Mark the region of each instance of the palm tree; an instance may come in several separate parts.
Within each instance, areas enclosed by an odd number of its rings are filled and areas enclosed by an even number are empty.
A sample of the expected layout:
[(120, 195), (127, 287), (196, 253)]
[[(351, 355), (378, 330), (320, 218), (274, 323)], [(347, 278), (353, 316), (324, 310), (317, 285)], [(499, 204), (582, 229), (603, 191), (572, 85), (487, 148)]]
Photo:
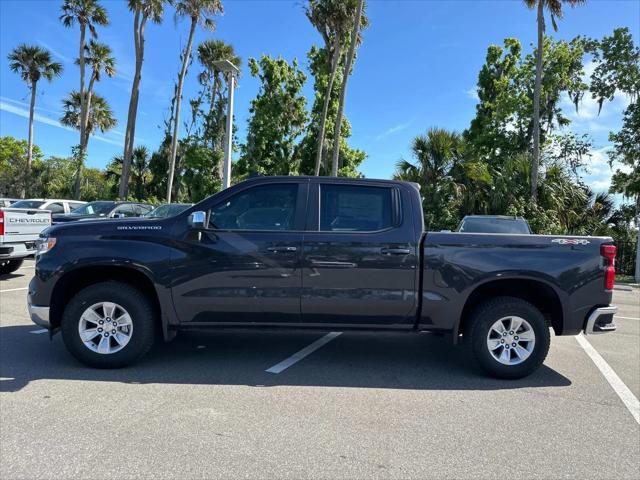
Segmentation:
[(22, 44), (12, 50), (8, 57), (10, 69), (14, 72), (20, 74), (21, 78), (30, 85), (31, 95), (29, 119), (28, 136), (27, 162), (26, 166), (24, 188), (23, 186), (22, 197), (28, 194), (33, 151), (33, 124), (37, 86), (37, 82), (43, 77), (49, 81), (51, 81), (62, 73), (63, 67), (60, 63), (52, 62), (50, 53), (46, 50), (36, 46)]
[(320, 172), (320, 167), (324, 153), (325, 133), (328, 110), (340, 59), (342, 55), (342, 44), (345, 34), (349, 28), (349, 24), (352, 19), (349, 13), (349, 4), (343, 0), (309, 0), (308, 5), (305, 9), (305, 13), (309, 20), (322, 36), (324, 41), (327, 54), (329, 73), (329, 77), (325, 93), (318, 131), (316, 157), (314, 175), (318, 176)]
[(538, 173), (540, 157), (540, 104), (544, 40), (545, 26), (544, 9), (547, 8), (550, 12), (552, 24), (555, 32), (557, 28), (556, 18), (561, 19), (563, 15), (562, 8), (563, 4), (568, 4), (572, 7), (586, 3), (586, 0), (524, 0), (527, 7), (531, 9), (537, 7), (537, 40), (536, 63), (536, 72), (534, 92), (533, 137), (533, 147), (531, 177), (531, 195), (534, 202), (537, 201), (538, 189)]
[[(132, 157), (130, 181), (133, 185), (134, 197), (139, 200), (143, 199), (148, 195), (145, 190), (146, 184), (151, 172), (149, 168), (149, 153), (146, 147), (142, 146), (138, 146), (133, 149), (132, 153)], [(116, 183), (120, 183), (122, 178), (123, 156), (118, 155), (113, 157), (112, 161), (107, 167), (106, 174), (108, 178)]]
[[(213, 122), (216, 97), (219, 93), (221, 85), (220, 71), (216, 66), (216, 62), (223, 60), (228, 60), (240, 69), (241, 58), (235, 54), (233, 46), (221, 40), (206, 40), (198, 45), (198, 59), (205, 69), (199, 76), (200, 83), (206, 87), (208, 84), (210, 89), (209, 95), (210, 99), (209, 110), (205, 124), (205, 143), (207, 135), (210, 138), (212, 150), (221, 149), (216, 142), (221, 135), (215, 135), (223, 133), (222, 110), (222, 103), (218, 101), (218, 122)], [(218, 176), (222, 180), (222, 170), (223, 166), (222, 162), (218, 162)], [(217, 124), (220, 132), (214, 132), (213, 128)]]
[[(85, 135), (81, 140), (81, 145), (86, 145), (90, 135), (99, 130), (103, 133), (115, 127), (117, 122), (109, 105), (105, 99), (96, 93), (93, 93), (90, 107), (88, 111), (85, 133)], [(74, 128), (81, 131), (81, 114), (82, 104), (80, 92), (76, 91), (72, 91), (67, 98), (63, 100), (63, 114), (60, 120), (61, 124)], [(83, 152), (78, 153), (78, 165), (76, 175), (76, 188), (78, 184), (77, 181), (84, 159)]]
[(463, 159), (463, 139), (458, 133), (436, 128), (430, 128), (426, 135), (419, 135), (413, 140), (411, 149), (415, 162), (404, 160), (399, 161), (396, 166), (395, 179), (418, 183), (421, 187), (426, 225), (429, 229), (452, 228), (459, 219), (451, 207), (455, 207), (461, 192), (461, 187), (454, 177), (455, 170)]
[(132, 86), (129, 104), (123, 156), (123, 164), (118, 193), (118, 197), (122, 199), (126, 198), (128, 191), (128, 178), (132, 159), (139, 94), (139, 89), (141, 78), (142, 66), (144, 58), (145, 38), (145, 28), (146, 24), (149, 19), (157, 24), (161, 24), (164, 7), (166, 0), (128, 0), (129, 9), (134, 13), (134, 38), (135, 60), (135, 71)]
[(81, 97), (85, 101), (81, 108), (80, 126), (85, 128), (85, 134), (81, 139), (79, 155), (80, 159), (77, 172), (74, 192), (75, 198), (79, 198), (80, 194), (82, 163), (87, 147), (90, 132), (87, 131), (88, 127), (89, 112), (91, 111), (91, 106), (95, 82), (100, 80), (103, 73), (111, 78), (115, 73), (115, 61), (111, 54), (111, 50), (109, 46), (92, 40), (86, 48), (85, 63), (91, 67), (91, 74), (87, 90), (85, 95)]
[(344, 70), (341, 89), (340, 93), (338, 111), (336, 121), (334, 127), (334, 136), (332, 162), (332, 176), (338, 176), (341, 128), (346, 92), (348, 78), (354, 61), (356, 45), (361, 42), (360, 31), (361, 21), (363, 16), (364, 0), (357, 0), (357, 4), (355, 12), (355, 19), (351, 34), (349, 49)]
[[(80, 88), (79, 92), (81, 104), (81, 109), (80, 118), (82, 119), (87, 117), (84, 112), (87, 107), (85, 103), (87, 97), (85, 93), (85, 69), (86, 31), (87, 27), (93, 39), (97, 38), (97, 34), (96, 25), (105, 26), (109, 24), (109, 20), (106, 10), (101, 6), (97, 0), (64, 0), (62, 8), (62, 12), (59, 18), (65, 27), (70, 28), (77, 22), (80, 28), (80, 38), (78, 64), (80, 68)], [(88, 138), (86, 132), (87, 126), (86, 122), (80, 122), (80, 145), (81, 156), (84, 156), (84, 151), (82, 143), (83, 139)], [(76, 196), (80, 193), (76, 191)]]
[(177, 151), (180, 122), (180, 110), (183, 85), (189, 63), (190, 63), (193, 40), (196, 26), (199, 24), (208, 29), (213, 30), (215, 23), (211, 17), (223, 12), (222, 4), (220, 0), (179, 0), (175, 5), (176, 13), (176, 17), (188, 17), (191, 21), (187, 44), (182, 54), (182, 66), (178, 77), (178, 81), (175, 98), (175, 105), (173, 122), (173, 134), (171, 140), (171, 144), (167, 188), (167, 203), (171, 202), (172, 187)]

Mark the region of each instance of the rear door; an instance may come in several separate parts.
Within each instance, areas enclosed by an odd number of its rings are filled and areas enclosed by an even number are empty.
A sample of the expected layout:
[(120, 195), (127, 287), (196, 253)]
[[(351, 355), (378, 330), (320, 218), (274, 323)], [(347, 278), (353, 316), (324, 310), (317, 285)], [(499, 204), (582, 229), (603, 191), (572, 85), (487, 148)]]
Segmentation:
[(187, 222), (184, 215), (177, 218), (179, 256), (173, 260), (175, 284), (171, 289), (176, 309), (182, 322), (251, 323), (294, 323), (300, 321), (301, 272), (300, 267), (307, 189), (307, 183), (294, 179), (234, 187), (228, 193), (213, 197), (210, 203), (198, 207), (206, 209), (208, 226), (200, 231), (181, 224)]
[(311, 183), (308, 223), (304, 238), (302, 310), (303, 323), (371, 325), (407, 327), (414, 324), (417, 303), (419, 247), (411, 213), (411, 202), (408, 193), (397, 185), (386, 182), (340, 182), (324, 183), (319, 180)]

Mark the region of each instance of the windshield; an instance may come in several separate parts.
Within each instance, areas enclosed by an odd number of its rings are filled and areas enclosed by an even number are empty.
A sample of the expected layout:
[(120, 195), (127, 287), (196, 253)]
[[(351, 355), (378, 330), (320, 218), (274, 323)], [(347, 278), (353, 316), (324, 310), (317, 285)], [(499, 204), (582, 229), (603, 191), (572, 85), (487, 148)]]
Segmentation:
[(166, 205), (162, 205), (143, 215), (146, 218), (165, 218), (173, 216), (178, 214), (190, 207), (189, 204), (168, 204)]
[(459, 231), (461, 232), (472, 233), (493, 233), (516, 234), (531, 234), (527, 222), (523, 219), (493, 218), (468, 218), (462, 221)]
[(33, 208), (37, 209), (45, 203), (44, 201), (30, 200), (22, 200), (11, 204), (12, 209), (13, 208)]
[(84, 205), (74, 210), (70, 215), (104, 215), (110, 212), (114, 206), (114, 202), (103, 202), (100, 201), (96, 202), (91, 202)]

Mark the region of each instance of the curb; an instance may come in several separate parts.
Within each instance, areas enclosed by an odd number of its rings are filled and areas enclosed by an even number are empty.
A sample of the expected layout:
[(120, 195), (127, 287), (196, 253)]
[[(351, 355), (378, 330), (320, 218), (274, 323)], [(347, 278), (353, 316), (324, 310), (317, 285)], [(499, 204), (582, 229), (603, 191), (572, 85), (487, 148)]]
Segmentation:
[(627, 291), (633, 291), (633, 287), (629, 285), (621, 284), (615, 284), (614, 286), (614, 290)]

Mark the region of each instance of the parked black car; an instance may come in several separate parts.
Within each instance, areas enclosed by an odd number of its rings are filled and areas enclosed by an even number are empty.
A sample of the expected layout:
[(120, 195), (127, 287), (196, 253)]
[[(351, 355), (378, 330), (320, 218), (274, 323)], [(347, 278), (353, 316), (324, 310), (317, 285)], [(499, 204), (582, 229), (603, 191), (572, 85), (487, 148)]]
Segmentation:
[(190, 204), (175, 203), (171, 204), (164, 204), (157, 207), (142, 216), (146, 218), (166, 218), (174, 216), (182, 212), (194, 204)]
[(532, 232), (528, 223), (523, 217), (513, 216), (485, 215), (468, 215), (463, 218), (457, 229), (458, 232), (469, 233), (492, 233), (515, 234), (531, 234)]
[(141, 217), (152, 210), (153, 206), (145, 204), (133, 202), (101, 201), (94, 201), (86, 204), (67, 214), (53, 214), (52, 219), (54, 224), (90, 219), (114, 218)]
[(615, 247), (610, 237), (594, 237), (424, 232), (421, 194), (416, 184), (392, 181), (319, 177), (256, 177), (224, 190), (172, 218), (77, 222), (48, 228), (41, 236), (34, 277), (29, 286), (28, 304), (32, 320), (53, 333), (61, 331), (66, 346), (75, 357), (91, 366), (106, 368), (125, 366), (148, 352), (159, 329), (167, 341), (186, 329), (272, 327), (281, 328), (381, 330), (446, 333), (456, 343), (466, 337), (478, 364), (491, 374), (503, 378), (520, 378), (537, 369), (548, 355), (551, 327), (558, 336), (613, 331), (615, 307), (610, 305), (615, 274)]

